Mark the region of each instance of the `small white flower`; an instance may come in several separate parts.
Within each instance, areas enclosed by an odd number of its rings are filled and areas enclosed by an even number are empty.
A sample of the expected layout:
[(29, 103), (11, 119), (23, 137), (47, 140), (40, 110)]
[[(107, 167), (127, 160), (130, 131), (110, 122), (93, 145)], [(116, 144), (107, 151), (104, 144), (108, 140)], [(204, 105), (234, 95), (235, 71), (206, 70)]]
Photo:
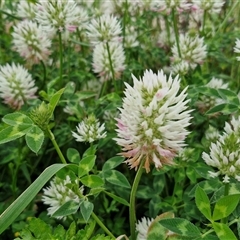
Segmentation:
[(180, 34), (179, 43), (181, 56), (180, 56), (178, 51), (177, 44), (175, 43), (171, 50), (172, 50), (173, 56), (173, 65), (179, 62), (184, 61), (188, 63), (191, 69), (195, 69), (197, 65), (198, 64), (202, 64), (207, 55), (207, 48), (205, 44), (204, 43), (204, 38), (201, 38), (197, 36), (193, 37), (189, 36), (188, 34), (184, 35), (185, 34)]
[(113, 41), (115, 42), (119, 42), (123, 39), (120, 36), (122, 32), (121, 28), (120, 23), (115, 16), (106, 14), (105, 14), (96, 19), (94, 17), (90, 23), (87, 28), (87, 34), (92, 44), (97, 44), (103, 42), (109, 42)]
[[(102, 82), (113, 79), (117, 79), (120, 78), (121, 74), (125, 68), (125, 56), (122, 44), (114, 42), (113, 42), (106, 43), (100, 43), (96, 45), (93, 51), (93, 72), (98, 73)], [(108, 44), (109, 47), (109, 51), (111, 60), (110, 61), (108, 52), (107, 45)], [(112, 67), (111, 69), (111, 65), (112, 63)], [(113, 68), (113, 73), (112, 71)]]
[(150, 226), (154, 220), (152, 217), (152, 219), (144, 217), (140, 220), (142, 221), (139, 220), (137, 224), (136, 222), (136, 231), (138, 232), (137, 236), (137, 240), (146, 240), (147, 238), (148, 231)]
[(38, 1), (37, 5), (36, 3), (37, 9), (35, 13), (36, 15), (36, 19), (38, 22), (49, 30), (49, 28), (53, 28), (56, 32), (61, 32), (65, 30), (67, 30), (71, 32), (76, 30), (77, 26), (75, 25), (79, 18), (78, 8), (75, 1), (73, 0), (49, 0), (47, 1)]
[(46, 35), (44, 30), (41, 25), (37, 25), (37, 23), (27, 20), (19, 22), (16, 26), (14, 26), (12, 35), (13, 37), (13, 49), (17, 51), (23, 58), (25, 58), (29, 66), (34, 65), (32, 64), (37, 64), (41, 61), (45, 62), (48, 58), (51, 52), (50, 49), (51, 45), (51, 41)]
[(16, 109), (20, 109), (21, 107), (27, 100), (36, 98), (37, 87), (35, 87), (35, 83), (28, 71), (20, 65), (15, 65), (13, 62), (11, 65), (7, 64), (4, 66), (0, 66), (0, 96), (4, 101), (4, 103), (8, 104), (11, 108)]
[[(234, 52), (239, 53), (240, 53), (240, 40), (238, 39), (236, 39), (234, 50)], [(240, 61), (240, 57), (238, 57), (240, 56), (236, 57), (238, 61)]]
[(186, 75), (191, 68), (189, 62), (188, 62), (184, 60), (183, 61), (179, 61), (181, 62), (175, 64), (171, 66), (171, 69), (174, 74)]
[[(83, 194), (83, 185), (79, 188), (73, 187), (78, 184), (77, 180), (74, 182), (72, 182), (68, 174), (64, 180), (57, 177), (53, 177), (55, 178), (50, 182), (50, 186), (45, 188), (43, 188), (43, 195), (42, 199), (43, 203), (51, 206), (46, 210), (48, 211), (48, 215), (52, 216), (62, 205), (71, 200), (72, 201), (76, 203), (80, 203), (80, 199)], [(64, 219), (64, 217), (62, 216), (58, 216), (57, 219)]]
[(20, 18), (32, 20), (35, 18), (36, 14), (35, 15), (36, 9), (36, 5), (34, 3), (27, 1), (20, 1), (17, 6), (17, 16), (22, 17)]
[(88, 142), (90, 143), (96, 140), (107, 137), (106, 136), (106, 132), (104, 132), (105, 128), (104, 122), (101, 126), (98, 120), (92, 115), (89, 116), (89, 117), (85, 119), (81, 122), (79, 124), (76, 128), (77, 128), (77, 133), (72, 131), (72, 134), (76, 141), (81, 142)]
[(221, 9), (223, 6), (225, 2), (224, 0), (192, 0), (193, 6), (191, 7), (195, 8), (199, 8), (210, 13), (210, 14), (215, 13), (220, 13)]
[(224, 175), (223, 182), (229, 182), (231, 176), (239, 181), (240, 181), (239, 175), (240, 173), (240, 152), (239, 148), (240, 138), (240, 117), (236, 118), (232, 117), (230, 124), (226, 122), (223, 135), (219, 136), (217, 141), (211, 143), (210, 149), (210, 153), (203, 152), (202, 157), (206, 164), (213, 167), (217, 168), (217, 173), (209, 172), (211, 177), (216, 177), (219, 175)]
[(133, 87), (126, 83), (125, 96), (123, 100), (123, 106), (120, 110), (120, 115), (117, 126), (117, 137), (115, 140), (123, 149), (122, 155), (128, 158), (127, 162), (131, 168), (137, 169), (141, 161), (145, 161), (144, 166), (148, 173), (150, 170), (150, 163), (154, 163), (156, 168), (160, 168), (164, 164), (173, 164), (173, 158), (182, 147), (185, 146), (184, 141), (189, 132), (185, 128), (190, 125), (190, 114), (191, 110), (187, 110), (187, 106), (188, 100), (185, 100), (187, 87), (178, 95), (180, 88), (180, 80), (178, 76), (173, 79), (170, 74), (169, 78), (160, 70), (157, 75), (151, 71), (146, 70), (142, 79), (139, 80), (133, 75)]

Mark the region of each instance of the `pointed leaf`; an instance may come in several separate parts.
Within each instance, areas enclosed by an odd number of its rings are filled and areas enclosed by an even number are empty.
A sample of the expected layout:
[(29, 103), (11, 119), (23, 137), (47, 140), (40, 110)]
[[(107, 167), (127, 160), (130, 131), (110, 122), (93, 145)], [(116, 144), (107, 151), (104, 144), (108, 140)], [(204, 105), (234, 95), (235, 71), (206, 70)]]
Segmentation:
[(222, 198), (218, 200), (216, 204), (215, 205), (213, 213), (213, 219), (214, 221), (219, 220), (228, 216), (234, 211), (237, 206), (239, 202), (240, 196), (240, 194), (235, 194), (233, 195), (229, 195)]
[(28, 146), (33, 152), (38, 153), (43, 143), (44, 139), (44, 133), (38, 126), (34, 125), (27, 133), (25, 137), (26, 142)]
[(105, 193), (112, 198), (120, 203), (122, 203), (124, 205), (129, 206), (129, 203), (124, 199), (109, 192), (105, 191), (103, 192)]
[(0, 234), (11, 224), (28, 205), (52, 176), (58, 172), (61, 169), (66, 166), (68, 165), (64, 164), (55, 164), (45, 169), (41, 174), (24, 192), (0, 215)]
[(91, 202), (87, 201), (83, 201), (80, 206), (80, 210), (85, 221), (87, 222), (89, 219), (93, 211), (94, 207), (94, 206)]
[(215, 113), (220, 112), (224, 114), (228, 114), (238, 111), (238, 105), (233, 104), (223, 103), (224, 104), (220, 104), (212, 108), (205, 113), (207, 114), (211, 114)]
[(89, 175), (87, 176), (86, 176), (80, 179), (80, 180), (83, 184), (84, 185), (90, 188), (95, 188), (100, 187), (104, 185), (104, 181), (98, 176), (94, 175)]
[(119, 165), (124, 161), (124, 158), (120, 156), (115, 156), (117, 157), (113, 157), (107, 160), (104, 164), (102, 170), (105, 171), (113, 169)]
[(230, 228), (225, 224), (221, 223), (213, 222), (213, 227), (219, 239), (220, 240), (237, 240), (236, 236), (234, 234)]
[(129, 188), (131, 187), (126, 177), (120, 172), (116, 170), (109, 170), (105, 172), (104, 171), (104, 176), (107, 181), (112, 184), (120, 186), (125, 188)]
[(207, 195), (203, 189), (199, 186), (198, 186), (195, 193), (195, 199), (196, 205), (202, 214), (209, 220), (211, 220), (211, 212), (210, 201)]
[(24, 125), (16, 125), (14, 126), (9, 126), (0, 131), (0, 144), (6, 143), (14, 140), (19, 138), (23, 136), (30, 130), (32, 126)]
[(174, 218), (170, 219), (163, 219), (159, 221), (159, 223), (169, 230), (178, 234), (182, 236), (191, 237), (196, 237), (201, 236), (201, 233), (197, 227), (186, 219), (178, 218)]
[(238, 96), (236, 93), (231, 91), (227, 89), (217, 89), (218, 92), (221, 97), (229, 103), (236, 104), (234, 105), (238, 105), (240, 104)]
[(216, 89), (204, 86), (200, 87), (199, 88), (198, 86), (197, 91), (207, 96), (211, 96), (219, 98), (220, 97), (218, 91)]
[(79, 164), (79, 177), (83, 176), (87, 174), (91, 171), (95, 164), (96, 156), (94, 155), (90, 155), (86, 157), (81, 160)]
[(28, 125), (30, 127), (32, 124), (33, 126), (33, 121), (26, 115), (20, 112), (14, 112), (16, 113), (11, 113), (6, 115), (2, 118), (3, 119), (1, 120), (9, 125), (13, 126), (20, 125)]
[(52, 115), (61, 97), (61, 96), (63, 93), (65, 89), (63, 88), (61, 89), (52, 96), (49, 102), (49, 103), (50, 108), (52, 112), (51, 116)]
[(53, 213), (52, 217), (62, 217), (76, 213), (79, 208), (80, 204), (81, 203), (76, 203), (75, 201), (71, 200), (67, 202), (66, 202), (58, 209)]

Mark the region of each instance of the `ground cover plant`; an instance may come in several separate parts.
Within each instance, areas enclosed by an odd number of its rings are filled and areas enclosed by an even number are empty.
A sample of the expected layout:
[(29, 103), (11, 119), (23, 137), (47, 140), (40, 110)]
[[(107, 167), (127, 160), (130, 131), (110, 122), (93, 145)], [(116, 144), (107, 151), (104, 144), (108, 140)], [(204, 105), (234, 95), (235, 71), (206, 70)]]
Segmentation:
[(140, 240), (180, 240), (184, 239), (199, 240), (240, 240), (240, 151), (239, 147), (240, 137), (240, 79), (239, 75), (240, 47), (240, 3), (236, 0), (145, 0), (139, 1), (121, 0), (98, 0), (93, 1), (75, 0), (19, 0), (0, 0), (0, 165), (0, 229), (1, 239), (43, 239)]

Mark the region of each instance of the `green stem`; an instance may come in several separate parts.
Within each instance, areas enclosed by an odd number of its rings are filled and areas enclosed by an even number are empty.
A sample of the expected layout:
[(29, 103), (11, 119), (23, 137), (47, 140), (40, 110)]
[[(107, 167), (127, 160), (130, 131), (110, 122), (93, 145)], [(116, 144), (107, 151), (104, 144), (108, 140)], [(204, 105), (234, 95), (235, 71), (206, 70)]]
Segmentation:
[(204, 37), (205, 33), (205, 28), (207, 13), (205, 9), (204, 12), (203, 19), (202, 30), (202, 34)]
[(46, 80), (46, 67), (43, 61), (40, 61), (43, 68), (43, 80), (41, 88), (43, 88), (45, 86)]
[[(229, 192), (229, 187), (230, 187), (229, 183), (225, 183), (224, 194), (224, 196), (228, 196)], [(226, 217), (222, 219), (221, 222), (226, 224), (228, 221), (228, 217)]]
[(175, 11), (176, 10), (172, 9), (172, 19), (174, 27), (174, 31), (175, 37), (176, 42), (179, 56), (181, 59), (181, 54), (179, 42), (179, 35), (177, 23), (177, 19), (176, 16)]
[(57, 151), (58, 155), (61, 160), (63, 164), (67, 164), (67, 163), (64, 156), (63, 155), (55, 139), (54, 135), (48, 127), (48, 135), (53, 144), (56, 151)]
[(60, 64), (59, 68), (60, 68), (59, 74), (59, 78), (60, 86), (62, 86), (62, 81), (63, 65), (63, 52), (62, 41), (62, 37), (61, 32), (58, 32), (59, 38), (59, 52)]
[(117, 238), (109, 231), (109, 230), (97, 216), (93, 211), (91, 215), (93, 218), (97, 223), (105, 232), (106, 233), (111, 237), (115, 239)]
[(110, 69), (112, 74), (112, 79), (114, 86), (115, 93), (117, 90), (117, 86), (115, 78), (115, 73), (113, 67), (111, 55), (108, 41), (106, 44), (106, 46), (108, 54), (109, 61), (110, 65)]
[(139, 167), (137, 172), (133, 183), (132, 188), (130, 195), (130, 204), (129, 213), (130, 223), (131, 239), (134, 240), (136, 239), (135, 232), (136, 214), (135, 204), (135, 200), (137, 189), (138, 186), (143, 172), (143, 167), (144, 161), (142, 160)]
[(236, 8), (239, 3), (239, 1), (235, 1), (235, 2), (232, 6), (232, 7), (229, 11), (222, 23), (219, 27), (216, 32), (216, 34), (224, 27), (229, 17)]

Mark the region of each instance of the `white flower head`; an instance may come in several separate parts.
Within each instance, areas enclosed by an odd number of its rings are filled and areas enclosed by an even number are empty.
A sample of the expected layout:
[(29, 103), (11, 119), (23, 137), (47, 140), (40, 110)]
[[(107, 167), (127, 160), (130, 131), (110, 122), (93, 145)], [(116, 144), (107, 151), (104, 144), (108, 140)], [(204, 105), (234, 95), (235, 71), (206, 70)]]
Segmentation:
[(122, 39), (120, 35), (121, 35), (122, 31), (120, 24), (120, 23), (116, 17), (112, 15), (106, 14), (105, 14), (96, 19), (94, 18), (93, 18), (87, 28), (87, 35), (89, 38), (91, 43), (93, 44), (97, 44), (103, 42), (109, 42), (113, 41), (116, 42), (120, 42)]
[(137, 236), (137, 240), (146, 240), (147, 238), (148, 231), (151, 224), (152, 224), (154, 220), (152, 217), (152, 219), (144, 217), (140, 220), (142, 221), (139, 220), (136, 224), (136, 231), (138, 232)]
[[(96, 45), (93, 51), (93, 72), (98, 73), (102, 82), (113, 79), (119, 79), (122, 73), (125, 68), (125, 56), (123, 47), (121, 43), (114, 42), (113, 42), (106, 43), (100, 43)], [(109, 53), (108, 54), (108, 50), (107, 47), (109, 47)], [(110, 53), (110, 60), (109, 58), (109, 54)]]
[(189, 71), (191, 68), (189, 62), (188, 62), (184, 60), (181, 61), (171, 66), (171, 69), (174, 74), (186, 75)]
[(53, 28), (56, 32), (61, 32), (65, 30), (67, 30), (71, 32), (76, 30), (77, 26), (76, 25), (76, 21), (77, 23), (79, 17), (78, 12), (79, 8), (77, 6), (75, 1), (73, 0), (49, 0), (47, 1), (38, 1), (37, 6), (36, 15), (36, 19), (38, 22), (49, 30), (49, 28)]
[(196, 9), (199, 8), (204, 11), (206, 11), (210, 13), (210, 14), (215, 13), (220, 13), (221, 9), (223, 6), (225, 2), (224, 0), (192, 0), (192, 4), (193, 4), (192, 8)]
[(36, 16), (35, 12), (37, 11), (37, 6), (33, 3), (29, 1), (19, 1), (18, 5), (17, 6), (17, 16), (18, 16), (24, 19), (34, 20), (35, 16)]
[[(240, 53), (240, 40), (238, 39), (236, 39), (234, 50), (234, 52), (239, 53)], [(236, 57), (238, 61), (240, 61), (240, 57), (238, 57), (240, 56)]]
[(179, 12), (185, 11), (190, 9), (192, 4), (187, 0), (180, 0), (182, 1), (176, 0), (164, 0), (154, 1), (155, 0), (151, 1), (151, 8), (153, 11), (162, 12), (164, 11), (165, 12), (168, 14), (170, 13), (172, 9), (176, 9)]
[(236, 118), (232, 117), (230, 124), (226, 122), (223, 135), (219, 136), (218, 140), (216, 142), (212, 142), (210, 148), (210, 153), (203, 152), (202, 157), (206, 164), (216, 168), (218, 172), (211, 172), (209, 173), (211, 177), (216, 177), (219, 175), (223, 175), (223, 182), (229, 182), (231, 176), (239, 181), (240, 181), (240, 152), (239, 148), (240, 138), (240, 117)]
[(21, 107), (27, 100), (36, 98), (37, 86), (36, 88), (35, 83), (32, 77), (26, 69), (20, 65), (15, 65), (13, 62), (11, 65), (7, 64), (3, 66), (0, 66), (0, 96), (4, 101), (4, 103), (8, 104), (11, 108), (16, 109), (20, 109)]
[(137, 169), (141, 161), (144, 161), (144, 167), (148, 173), (150, 170), (150, 163), (153, 163), (157, 169), (161, 168), (163, 164), (173, 164), (172, 159), (181, 148), (185, 146), (184, 141), (189, 132), (185, 128), (190, 125), (190, 114), (191, 110), (187, 110), (187, 106), (188, 100), (185, 100), (187, 88), (178, 94), (180, 87), (180, 80), (178, 76), (173, 79), (171, 75), (168, 78), (161, 70), (156, 74), (151, 71), (146, 70), (141, 80), (132, 75), (134, 83), (133, 87), (126, 83), (125, 96), (123, 100), (123, 105), (120, 109), (120, 116), (117, 125), (117, 138), (114, 139), (123, 149), (122, 155), (128, 158), (126, 162), (133, 168)]
[(98, 120), (92, 115), (91, 115), (87, 118), (86, 118), (81, 122), (79, 124), (76, 128), (77, 128), (77, 133), (72, 131), (72, 134), (76, 141), (81, 142), (88, 142), (90, 143), (95, 141), (96, 140), (107, 137), (106, 136), (106, 132), (104, 132), (105, 128), (104, 122), (101, 126)]
[(201, 38), (197, 36), (193, 37), (192, 37), (187, 34), (180, 34), (179, 43), (181, 56), (180, 56), (178, 51), (177, 44), (175, 43), (171, 50), (172, 50), (173, 56), (173, 65), (181, 61), (186, 61), (192, 69), (196, 69), (197, 64), (202, 64), (207, 55), (207, 47), (204, 43), (204, 38)]
[[(43, 203), (51, 206), (46, 210), (48, 211), (48, 215), (52, 216), (62, 205), (69, 201), (74, 201), (72, 202), (79, 203), (80, 199), (83, 194), (83, 186), (79, 187), (81, 188), (77, 188), (74, 186), (78, 184), (77, 180), (74, 182), (72, 182), (69, 175), (67, 175), (65, 179), (62, 179), (58, 177), (54, 177), (52, 181), (50, 182), (50, 186), (45, 188), (43, 188), (43, 194), (42, 199)], [(63, 219), (66, 217), (60, 216), (57, 217), (57, 219)]]
[(41, 61), (45, 62), (48, 58), (51, 52), (50, 49), (51, 45), (51, 41), (46, 35), (44, 30), (41, 25), (37, 25), (37, 23), (27, 20), (25, 20), (20, 22), (15, 26), (14, 26), (12, 35), (13, 37), (13, 49), (17, 51), (20, 55), (21, 56), (26, 59), (28, 65), (38, 64)]

